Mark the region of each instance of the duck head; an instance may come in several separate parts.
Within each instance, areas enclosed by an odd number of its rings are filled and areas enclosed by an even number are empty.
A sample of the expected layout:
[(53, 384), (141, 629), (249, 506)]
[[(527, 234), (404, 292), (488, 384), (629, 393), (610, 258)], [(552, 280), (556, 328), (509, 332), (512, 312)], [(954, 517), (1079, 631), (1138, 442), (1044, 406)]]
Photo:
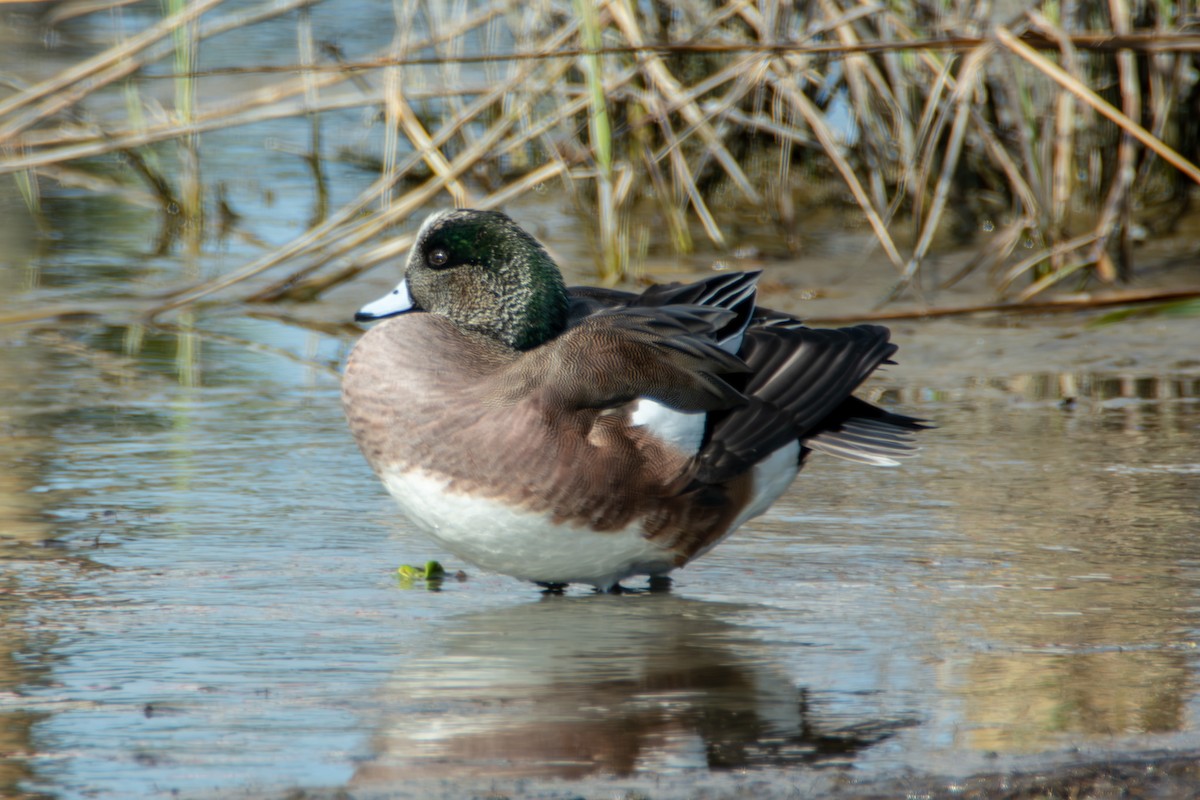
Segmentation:
[(445, 317), (462, 330), (484, 335), (518, 351), (533, 348), (561, 333), (566, 327), (569, 302), (560, 271), (541, 244), (502, 212), (459, 209), (435, 213), (422, 224), (407, 260), (404, 280), (388, 295), (361, 308), (354, 317), (358, 321), (376, 320), (411, 312), (425, 312)]

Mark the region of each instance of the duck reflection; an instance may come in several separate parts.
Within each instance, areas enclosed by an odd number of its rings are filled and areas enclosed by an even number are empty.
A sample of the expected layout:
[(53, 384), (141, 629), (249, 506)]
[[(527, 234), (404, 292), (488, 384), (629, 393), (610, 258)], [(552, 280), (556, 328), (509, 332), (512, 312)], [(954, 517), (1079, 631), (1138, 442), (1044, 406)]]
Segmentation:
[(357, 770), (354, 784), (367, 785), (417, 777), (580, 778), (592, 775), (627, 775), (702, 768), (720, 770), (853, 760), (857, 753), (887, 738), (912, 721), (872, 719), (861, 707), (839, 713), (833, 700), (815, 700), (791, 682), (756, 632), (730, 622), (749, 609), (658, 594), (548, 597), (542, 602), (454, 618), (427, 655), (407, 663), (388, 687), (373, 756)]

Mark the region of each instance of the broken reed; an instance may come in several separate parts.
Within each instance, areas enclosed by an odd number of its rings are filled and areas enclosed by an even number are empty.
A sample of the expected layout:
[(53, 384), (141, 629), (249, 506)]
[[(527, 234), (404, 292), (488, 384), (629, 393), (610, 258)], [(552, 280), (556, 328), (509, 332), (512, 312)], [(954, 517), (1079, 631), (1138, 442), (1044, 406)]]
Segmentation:
[[(240, 285), (243, 299), (308, 299), (407, 248), (407, 236), (380, 242), (381, 234), (440, 201), (485, 208), (503, 205), (554, 180), (565, 183), (592, 229), (600, 279), (619, 281), (637, 257), (630, 243), (664, 242), (685, 252), (699, 233), (719, 249), (730, 248), (734, 221), (767, 219), (787, 242), (805, 236), (803, 209), (835, 194), (847, 197), (847, 211), (862, 215), (898, 274), (894, 296), (916, 281), (934, 244), (953, 239), (979, 250), (970, 268), (990, 270), (998, 290), (1026, 299), (1074, 275), (1110, 281), (1133, 275), (1132, 237), (1164, 233), (1184, 213), (1195, 181), (1200, 104), (1195, 63), (1200, 37), (1178, 4), (1093, 0), (1074, 3), (1070, 20), (1050, 1), (1003, 25), (980, 15), (983, 4), (958, 0), (863, 5), (846, 0), (787, 3), (503, 0), (455, 7), (431, 0), (396, 0), (396, 36), (387, 48), (349, 64), (330, 46), (318, 54), (305, 0), (226, 13), (219, 0), (196, 0), (151, 28), (49, 81), (0, 98), (0, 171), (24, 175), (23, 194), (36, 198), (30, 175), (69, 180), (97, 154), (126, 152), (159, 198), (180, 195), (162, 188), (185, 179), (145, 168), (154, 144), (175, 140), (198, 167), (202, 132), (288, 116), (312, 125), (310, 164), (323, 198), (322, 151), (320, 116), (358, 106), (383, 109), (383, 158), (378, 181), (343, 208), (319, 208), (308, 231), (292, 243), (226, 275), (179, 291), (162, 310)], [(280, 69), (240, 63), (204, 74), (179, 66), (171, 77), (192, 86), (218, 73), (257, 72), (275, 82), (213, 101), (183, 92), (170, 120), (148, 125), (131, 112), (128, 126), (71, 122), (81, 99), (109, 84), (147, 79), (144, 67), (233, 28), (261, 23), (284, 13), (298, 13), (296, 63)], [(353, 80), (356, 93), (329, 91)], [(185, 214), (199, 218), (199, 207), (185, 202)]]

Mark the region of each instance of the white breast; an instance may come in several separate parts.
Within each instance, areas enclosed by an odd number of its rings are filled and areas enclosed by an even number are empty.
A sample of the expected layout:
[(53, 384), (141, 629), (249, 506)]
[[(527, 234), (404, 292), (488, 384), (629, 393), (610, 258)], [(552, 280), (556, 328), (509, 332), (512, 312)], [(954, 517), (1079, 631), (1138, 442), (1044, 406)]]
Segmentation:
[(381, 477), (387, 489), (414, 522), (454, 554), (480, 567), (526, 580), (551, 583), (585, 583), (604, 589), (629, 576), (643, 574), (665, 574), (675, 566), (670, 552), (646, 539), (637, 521), (621, 531), (596, 532), (582, 526), (554, 522), (548, 514), (530, 512), (490, 499), (476, 498), (448, 491), (448, 481), (420, 470), (386, 470)]

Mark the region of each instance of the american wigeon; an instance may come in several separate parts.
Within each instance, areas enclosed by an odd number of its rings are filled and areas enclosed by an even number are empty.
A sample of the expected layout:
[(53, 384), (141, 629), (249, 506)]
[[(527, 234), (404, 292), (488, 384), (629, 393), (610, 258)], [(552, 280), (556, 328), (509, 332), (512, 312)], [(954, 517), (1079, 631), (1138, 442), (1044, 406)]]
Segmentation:
[(410, 519), (453, 553), (484, 568), (545, 584), (585, 583), (605, 590), (634, 575), (662, 576), (702, 555), (747, 520), (762, 513), (787, 489), (811, 450), (870, 464), (891, 465), (914, 450), (910, 433), (926, 426), (917, 419), (885, 411), (851, 395), (862, 381), (896, 352), (886, 328), (866, 324), (835, 330), (805, 328), (796, 318), (755, 306), (756, 273), (724, 273), (689, 285), (656, 285), (640, 294), (597, 288), (566, 288), (556, 265), (538, 242), (501, 212), (457, 210), (433, 214), (421, 227), (407, 261), (405, 278), (393, 292), (359, 311), (356, 320), (389, 319), (365, 333), (350, 355), (343, 379), (343, 403), (351, 430), (367, 460)]

